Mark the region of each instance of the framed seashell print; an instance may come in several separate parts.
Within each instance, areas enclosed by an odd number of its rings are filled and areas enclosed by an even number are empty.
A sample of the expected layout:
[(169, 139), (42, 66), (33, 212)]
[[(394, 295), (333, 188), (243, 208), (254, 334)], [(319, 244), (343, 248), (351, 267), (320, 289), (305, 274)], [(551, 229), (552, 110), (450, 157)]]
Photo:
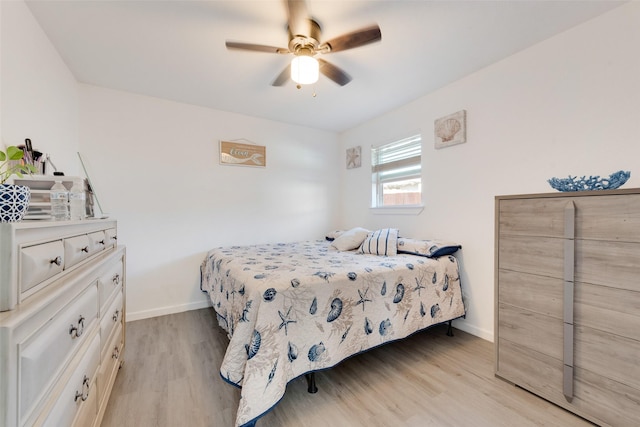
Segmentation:
[(435, 148), (442, 148), (466, 142), (466, 110), (462, 110), (435, 120), (434, 125)]

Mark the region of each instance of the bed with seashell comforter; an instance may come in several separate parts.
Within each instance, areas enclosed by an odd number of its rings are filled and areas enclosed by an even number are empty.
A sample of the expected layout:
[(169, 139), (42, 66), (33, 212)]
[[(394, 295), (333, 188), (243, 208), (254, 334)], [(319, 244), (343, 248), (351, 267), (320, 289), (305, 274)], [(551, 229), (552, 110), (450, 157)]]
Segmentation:
[(452, 254), (435, 258), (399, 253), (394, 256), (380, 256), (352, 251), (338, 251), (326, 240), (220, 248), (209, 251), (201, 266), (201, 289), (209, 295), (221, 327), (227, 331), (230, 341), (219, 373), (226, 382), (242, 388), (236, 422), (236, 426), (251, 426), (283, 397), (288, 382), (302, 375), (331, 367), (348, 357), (388, 342), (404, 338), (417, 331), (464, 316), (465, 312), (460, 285), (458, 261)]

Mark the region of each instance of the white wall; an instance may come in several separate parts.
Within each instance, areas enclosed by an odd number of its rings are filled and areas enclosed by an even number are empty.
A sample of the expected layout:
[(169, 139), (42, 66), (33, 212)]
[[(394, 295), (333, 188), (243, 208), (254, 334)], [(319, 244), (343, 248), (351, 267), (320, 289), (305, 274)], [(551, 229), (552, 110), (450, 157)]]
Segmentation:
[[(360, 144), (363, 148), (363, 164), (361, 168), (342, 172), (344, 214), (342, 227), (360, 225), (371, 228), (397, 226), (403, 236), (449, 238), (462, 243), (461, 260), (463, 285), (469, 305), (468, 316), (455, 326), (487, 339), (493, 339), (494, 261), (494, 199), (495, 195), (546, 192), (553, 191), (545, 181), (551, 177), (594, 175), (606, 176), (620, 169), (632, 171), (631, 178), (625, 187), (640, 186), (640, 44), (640, 2), (633, 2), (517, 54), (341, 135), (342, 150)], [(374, 215), (369, 211), (370, 195), (370, 147), (405, 136), (409, 130), (421, 130), (423, 138), (423, 196), (426, 208), (419, 216)], [(433, 123), (435, 119), (462, 109), (467, 111), (467, 143), (438, 150), (433, 149)]]
[[(338, 209), (335, 200), (338, 189), (338, 174), (329, 173), (338, 161), (337, 135), (331, 133), (86, 85), (80, 85), (80, 150), (88, 165), (90, 175), (102, 207), (119, 221), (119, 242), (127, 246), (127, 311), (129, 320), (208, 306), (207, 296), (199, 291), (199, 267), (209, 249), (219, 246), (322, 238), (337, 222)], [(219, 140), (242, 139), (266, 146), (267, 168), (219, 165)]]
[(3, 146), (24, 144), (25, 138), (31, 138), (35, 150), (50, 154), (52, 160), (59, 170), (63, 171), (68, 175), (78, 175), (79, 165), (77, 158), (78, 144), (78, 91), (77, 82), (23, 1), (0, 1), (1, 17), (1, 75), (0, 84), (2, 88), (1, 105), (1, 134)]

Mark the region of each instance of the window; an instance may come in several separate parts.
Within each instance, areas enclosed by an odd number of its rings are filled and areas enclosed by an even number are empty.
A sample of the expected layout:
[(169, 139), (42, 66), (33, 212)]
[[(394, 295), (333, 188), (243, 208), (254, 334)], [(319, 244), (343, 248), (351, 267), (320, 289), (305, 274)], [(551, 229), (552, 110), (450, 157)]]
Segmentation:
[(372, 148), (372, 207), (407, 206), (414, 206), (422, 204), (421, 195), (421, 136), (417, 135), (381, 146)]

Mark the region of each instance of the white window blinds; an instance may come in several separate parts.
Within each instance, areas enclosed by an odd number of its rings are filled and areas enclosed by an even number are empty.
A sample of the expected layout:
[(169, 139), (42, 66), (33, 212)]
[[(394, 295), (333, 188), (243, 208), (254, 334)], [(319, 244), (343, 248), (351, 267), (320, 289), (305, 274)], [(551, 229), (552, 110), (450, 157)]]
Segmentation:
[(402, 179), (406, 179), (420, 176), (421, 168), (421, 136), (418, 135), (378, 147), (372, 148), (372, 172), (377, 175), (378, 182), (387, 182)]

